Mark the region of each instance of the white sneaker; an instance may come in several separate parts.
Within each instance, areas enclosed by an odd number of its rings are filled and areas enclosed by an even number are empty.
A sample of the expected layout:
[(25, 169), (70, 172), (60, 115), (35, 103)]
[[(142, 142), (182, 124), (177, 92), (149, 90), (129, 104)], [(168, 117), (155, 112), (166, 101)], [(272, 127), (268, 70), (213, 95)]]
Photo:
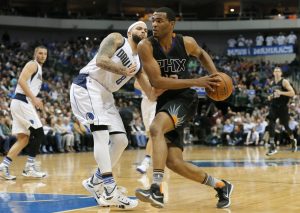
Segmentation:
[(26, 165), (22, 173), (23, 176), (27, 177), (42, 178), (46, 176), (46, 173), (45, 172), (41, 172), (37, 170), (34, 164), (32, 165)]
[(82, 181), (82, 184), (85, 189), (91, 193), (97, 202), (99, 206), (105, 207), (109, 206), (109, 204), (103, 201), (101, 203), (100, 199), (104, 191), (103, 186), (103, 182), (96, 184), (95, 185), (92, 181), (94, 177), (94, 176), (91, 177)]
[(142, 161), (144, 162), (140, 163), (142, 164), (140, 165), (135, 169), (142, 174), (145, 174), (147, 171), (150, 165), (150, 163)]
[(0, 164), (0, 177), (6, 180), (15, 180), (16, 178), (16, 176), (10, 175), (9, 168), (3, 164)]
[(135, 208), (138, 204), (138, 200), (136, 199), (132, 199), (126, 196), (115, 186), (112, 192), (110, 194), (104, 186), (104, 191), (100, 199), (102, 203), (102, 201), (104, 201), (108, 203), (112, 206), (115, 206), (119, 208), (126, 209), (130, 209)]

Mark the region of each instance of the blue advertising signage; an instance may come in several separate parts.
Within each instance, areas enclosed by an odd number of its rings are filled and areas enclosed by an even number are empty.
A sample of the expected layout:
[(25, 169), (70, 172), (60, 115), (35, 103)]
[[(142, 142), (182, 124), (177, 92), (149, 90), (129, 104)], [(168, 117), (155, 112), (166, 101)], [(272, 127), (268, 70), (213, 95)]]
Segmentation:
[(227, 51), (227, 55), (230, 56), (254, 56), (271, 55), (290, 54), (294, 53), (294, 50), (293, 45), (282, 45), (278, 46), (264, 46), (258, 47), (240, 48), (228, 48)]

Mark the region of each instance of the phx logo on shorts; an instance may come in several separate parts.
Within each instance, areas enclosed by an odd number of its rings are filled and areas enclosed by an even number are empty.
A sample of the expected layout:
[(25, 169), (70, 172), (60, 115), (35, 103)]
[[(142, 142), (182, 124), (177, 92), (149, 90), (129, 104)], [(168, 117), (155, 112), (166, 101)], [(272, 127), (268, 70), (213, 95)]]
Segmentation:
[(176, 107), (174, 104), (172, 107), (171, 105), (168, 109), (168, 113), (169, 112), (173, 120), (175, 127), (179, 127), (180, 126), (184, 123), (185, 119), (185, 115), (181, 117), (179, 117), (179, 111), (181, 107), (181, 106)]

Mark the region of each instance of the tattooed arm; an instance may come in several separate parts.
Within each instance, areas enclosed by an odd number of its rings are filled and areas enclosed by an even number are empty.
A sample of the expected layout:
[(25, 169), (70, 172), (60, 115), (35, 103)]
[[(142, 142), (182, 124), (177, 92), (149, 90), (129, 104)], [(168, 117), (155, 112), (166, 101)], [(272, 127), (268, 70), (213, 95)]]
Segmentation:
[(100, 45), (100, 47), (98, 51), (96, 61), (96, 65), (101, 68), (110, 72), (121, 75), (125, 75), (127, 76), (131, 74), (131, 72), (135, 72), (136, 65), (132, 65), (131, 67), (127, 68), (121, 64), (120, 63), (116, 63), (111, 59), (113, 55), (120, 46), (125, 42), (123, 37), (121, 34), (117, 33), (112, 33), (103, 39), (103, 40)]

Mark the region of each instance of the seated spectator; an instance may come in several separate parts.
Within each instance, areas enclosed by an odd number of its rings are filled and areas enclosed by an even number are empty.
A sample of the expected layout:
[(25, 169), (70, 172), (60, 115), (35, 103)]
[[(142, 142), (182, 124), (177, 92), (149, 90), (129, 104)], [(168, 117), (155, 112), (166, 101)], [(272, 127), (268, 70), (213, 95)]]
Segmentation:
[(74, 135), (72, 129), (73, 128), (70, 122), (70, 119), (68, 118), (64, 118), (63, 125), (66, 131), (63, 136), (63, 140), (65, 145), (65, 151), (68, 152), (73, 152), (75, 151), (73, 147), (74, 147)]
[[(10, 148), (17, 140), (16, 136), (11, 134), (11, 120), (9, 116), (1, 116), (0, 121), (0, 145), (2, 140), (3, 147), (2, 145), (2, 152), (4, 155), (8, 152)], [(1, 151), (1, 146), (0, 149)]]
[(55, 135), (57, 146), (57, 148), (58, 152), (62, 153), (65, 152), (65, 148), (64, 150), (65, 144), (64, 145), (65, 140), (64, 142), (63, 137), (67, 132), (67, 128), (66, 130), (62, 122), (62, 118), (60, 117), (59, 116), (56, 120), (56, 122), (54, 126)]
[(43, 125), (43, 128), (46, 139), (46, 144), (42, 145), (41, 149), (41, 153), (52, 153), (54, 152), (54, 148), (52, 148), (56, 146), (55, 138), (55, 134), (54, 129), (50, 127), (51, 119), (52, 118), (46, 118), (48, 119), (41, 118), (41, 121)]
[(91, 150), (93, 146), (93, 141), (92, 136), (90, 132), (88, 132), (88, 130), (83, 124), (82, 125), (76, 117), (74, 123), (73, 128), (75, 139), (75, 150), (78, 151), (91, 151)]
[(234, 125), (231, 120), (232, 119), (227, 119), (226, 118), (225, 123), (223, 127), (222, 139), (223, 144), (227, 144), (228, 145), (232, 143), (232, 134), (234, 130)]
[(142, 122), (141, 117), (142, 116), (139, 116), (135, 118), (133, 123), (131, 125), (131, 130), (132, 128), (131, 134), (134, 146), (134, 147), (138, 146), (136, 147), (142, 148), (146, 147), (147, 139), (145, 132), (145, 129)]

